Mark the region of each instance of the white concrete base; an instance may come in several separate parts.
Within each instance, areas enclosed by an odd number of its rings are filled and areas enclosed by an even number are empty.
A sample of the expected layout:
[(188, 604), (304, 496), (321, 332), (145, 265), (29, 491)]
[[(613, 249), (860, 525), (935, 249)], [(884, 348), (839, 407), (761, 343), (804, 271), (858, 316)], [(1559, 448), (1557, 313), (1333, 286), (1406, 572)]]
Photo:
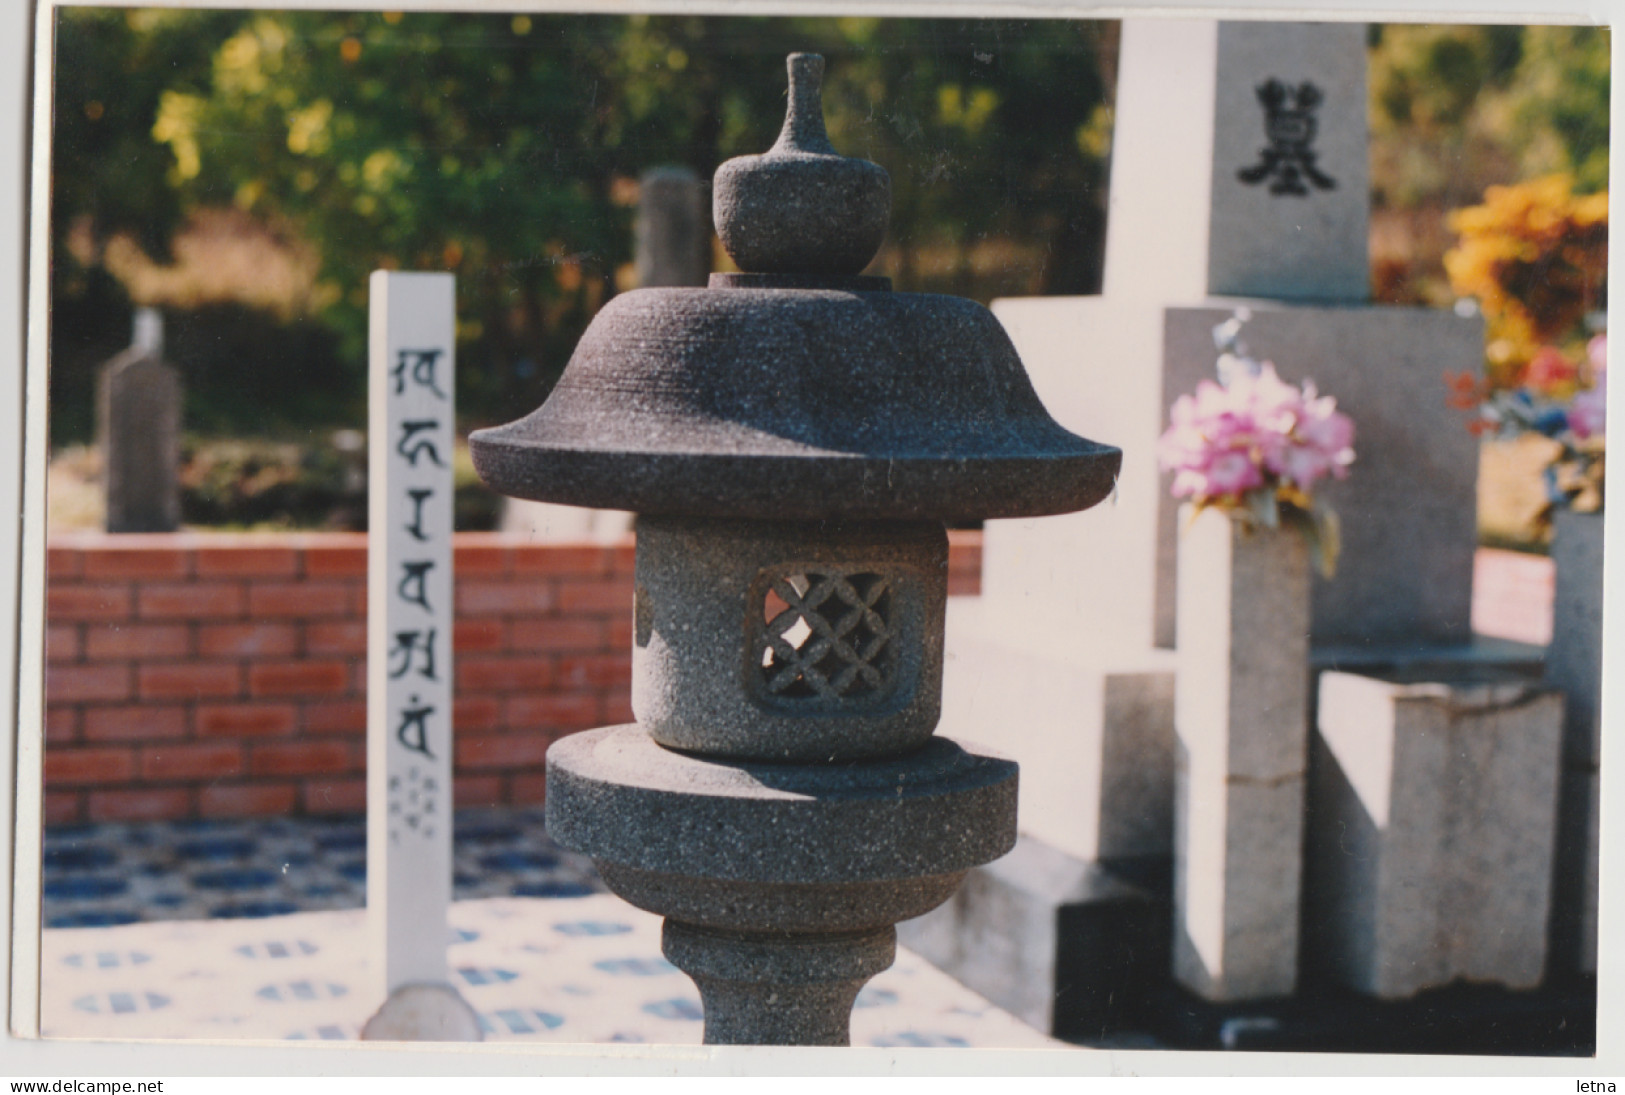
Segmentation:
[(446, 985), (424, 984), (407, 984), (395, 989), (376, 1013), (361, 1029), (361, 1039), (369, 1041), (424, 1041), (475, 1042), (483, 1040), (477, 1014), (456, 990)]
[(952, 597), (948, 601), (941, 734), (986, 745), (1016, 760), (1021, 767), (1019, 828), (1060, 851), (1083, 860), (1172, 854), (1174, 653), (1151, 649), (1085, 657), (1069, 651), (1036, 652), (985, 623), (984, 607), (977, 598)]

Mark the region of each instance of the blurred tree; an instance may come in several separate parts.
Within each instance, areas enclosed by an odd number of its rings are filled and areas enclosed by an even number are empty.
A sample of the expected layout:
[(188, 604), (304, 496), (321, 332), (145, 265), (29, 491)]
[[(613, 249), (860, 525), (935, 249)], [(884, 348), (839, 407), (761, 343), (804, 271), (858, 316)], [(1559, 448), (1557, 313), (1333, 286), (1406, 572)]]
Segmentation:
[(1561, 171), (1575, 176), (1577, 193), (1590, 193), (1607, 186), (1609, 31), (1599, 27), (1438, 26), (1405, 24), (1373, 26), (1369, 77), (1372, 134), (1373, 284), (1375, 299), (1390, 303), (1446, 305), (1455, 299), (1441, 259), (1455, 241), (1446, 221), (1449, 210), (1478, 204), (1490, 185), (1510, 185)]
[(348, 359), (362, 360), (366, 272), (377, 267), (453, 270), (459, 275), (460, 404), (473, 424), (507, 418), (538, 403), (595, 310), (625, 281), (637, 176), (648, 167), (680, 162), (707, 177), (726, 156), (766, 150), (783, 119), (785, 53), (814, 48), (831, 59), (826, 98), (831, 136), (843, 150), (880, 161), (894, 174), (894, 228), (881, 265), (902, 287), (1088, 292), (1098, 285), (1102, 166), (1110, 128), (1098, 63), (1103, 41), (1098, 24), (1067, 21), (957, 21), (298, 12), (248, 15), (218, 44), (206, 88), (184, 84), (163, 90), (151, 131), (173, 157), (170, 179), (187, 203), (224, 204), (294, 226), (323, 256), (317, 306), (345, 338)]
[(1511, 142), (1523, 150), (1519, 161), (1524, 179), (1551, 172), (1571, 174), (1578, 194), (1594, 193), (1608, 188), (1610, 50), (1608, 29), (1578, 26), (1541, 26), (1527, 28), (1519, 64), (1508, 86)]
[[(83, 277), (104, 243), (116, 233), (130, 233), (152, 256), (167, 257), (170, 238), (182, 221), (183, 203), (167, 178), (173, 164), (169, 149), (153, 140), (150, 131), (161, 97), (170, 92), (201, 94), (209, 85), (213, 53), (222, 39), (243, 19), (243, 13), (140, 9), (56, 8), (52, 197), (57, 263), (53, 268), (69, 279)], [(72, 232), (75, 246), (65, 246)]]

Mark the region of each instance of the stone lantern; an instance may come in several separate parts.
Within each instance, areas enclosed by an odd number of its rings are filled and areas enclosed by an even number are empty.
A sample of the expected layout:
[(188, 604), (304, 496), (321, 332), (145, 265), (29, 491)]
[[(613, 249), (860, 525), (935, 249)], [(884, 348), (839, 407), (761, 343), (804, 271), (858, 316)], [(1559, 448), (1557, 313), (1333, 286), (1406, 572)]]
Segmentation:
[(851, 1005), (863, 983), (895, 959), (895, 924), (946, 901), (969, 869), (1006, 853), (1016, 840), (1016, 765), (933, 735), (940, 711), (949, 521), (1056, 514), (1090, 507), (1112, 492), (1121, 452), (1067, 433), (1046, 414), (1002, 328), (984, 307), (955, 297), (891, 292), (889, 279), (859, 275), (881, 245), (889, 217), (889, 176), (876, 164), (838, 156), (825, 135), (820, 94), (823, 58), (792, 54), (785, 128), (769, 153), (727, 161), (712, 187), (717, 232), (743, 273), (712, 274), (708, 288), (652, 288), (618, 295), (594, 319), (549, 399), (527, 418), (470, 436), (475, 466), (494, 489), (521, 498), (637, 512), (632, 705), (637, 722), (568, 736), (548, 751), (546, 825), (559, 844), (591, 855), (611, 890), (664, 918), (663, 951), (700, 986), (707, 1044), (848, 1044)]

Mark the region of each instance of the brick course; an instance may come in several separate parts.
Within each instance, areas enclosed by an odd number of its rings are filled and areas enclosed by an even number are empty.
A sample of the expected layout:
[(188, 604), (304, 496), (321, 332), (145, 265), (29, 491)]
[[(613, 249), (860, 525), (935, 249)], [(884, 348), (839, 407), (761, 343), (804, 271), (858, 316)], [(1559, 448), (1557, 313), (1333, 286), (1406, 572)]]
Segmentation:
[[(52, 824), (102, 820), (352, 813), (365, 806), (365, 633), (366, 537), (358, 534), (73, 534), (52, 536), (47, 555), (47, 734), (45, 810)], [(453, 790), (458, 807), (538, 803), (543, 798), (546, 746), (566, 733), (629, 719), (633, 545), (545, 544), (499, 533), (463, 533), (455, 537), (458, 767)], [(975, 593), (979, 587), (980, 533), (952, 532), (949, 581), (952, 594)]]

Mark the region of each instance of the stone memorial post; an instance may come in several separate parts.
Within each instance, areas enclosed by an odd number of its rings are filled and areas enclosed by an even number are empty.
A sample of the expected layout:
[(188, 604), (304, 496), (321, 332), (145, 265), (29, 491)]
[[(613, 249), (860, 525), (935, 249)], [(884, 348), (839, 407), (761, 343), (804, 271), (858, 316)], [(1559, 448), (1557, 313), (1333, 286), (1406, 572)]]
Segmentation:
[(551, 397), (527, 419), (470, 435), (476, 469), (501, 492), (573, 504), (618, 506), (639, 513), (633, 618), (633, 724), (568, 736), (548, 750), (547, 820), (555, 840), (592, 856), (609, 887), (635, 904), (665, 916), (664, 952), (700, 986), (707, 1043), (846, 1044), (851, 1006), (862, 983), (893, 961), (896, 924), (946, 900), (971, 868), (1008, 852), (1015, 838), (1016, 766), (934, 734), (940, 714), (947, 518), (1034, 515), (1084, 509), (1109, 495), (1120, 453), (1063, 431), (1044, 412), (1003, 332), (983, 308), (951, 297), (891, 292), (888, 279), (860, 275), (881, 244), (889, 216), (889, 176), (875, 164), (841, 157), (828, 142), (820, 105), (821, 57), (792, 54), (785, 127), (772, 150), (719, 167), (713, 193), (717, 230), (742, 273), (713, 275), (708, 289), (651, 288), (617, 296), (593, 321)]
[(453, 489), (455, 304), (453, 275), (378, 271), (370, 277), (368, 665), (368, 791), (367, 900), (381, 1008), (363, 1028), (363, 1039), (477, 1041), (481, 1036), (475, 1013), (449, 984), (446, 954), (452, 869)]
[(97, 387), (97, 439), (102, 456), (105, 491), (105, 527), (108, 532), (172, 532), (181, 524), (178, 473), (182, 390), (178, 370), (163, 361), (162, 316), (155, 309), (139, 308), (135, 313), (132, 345), (100, 368)]

